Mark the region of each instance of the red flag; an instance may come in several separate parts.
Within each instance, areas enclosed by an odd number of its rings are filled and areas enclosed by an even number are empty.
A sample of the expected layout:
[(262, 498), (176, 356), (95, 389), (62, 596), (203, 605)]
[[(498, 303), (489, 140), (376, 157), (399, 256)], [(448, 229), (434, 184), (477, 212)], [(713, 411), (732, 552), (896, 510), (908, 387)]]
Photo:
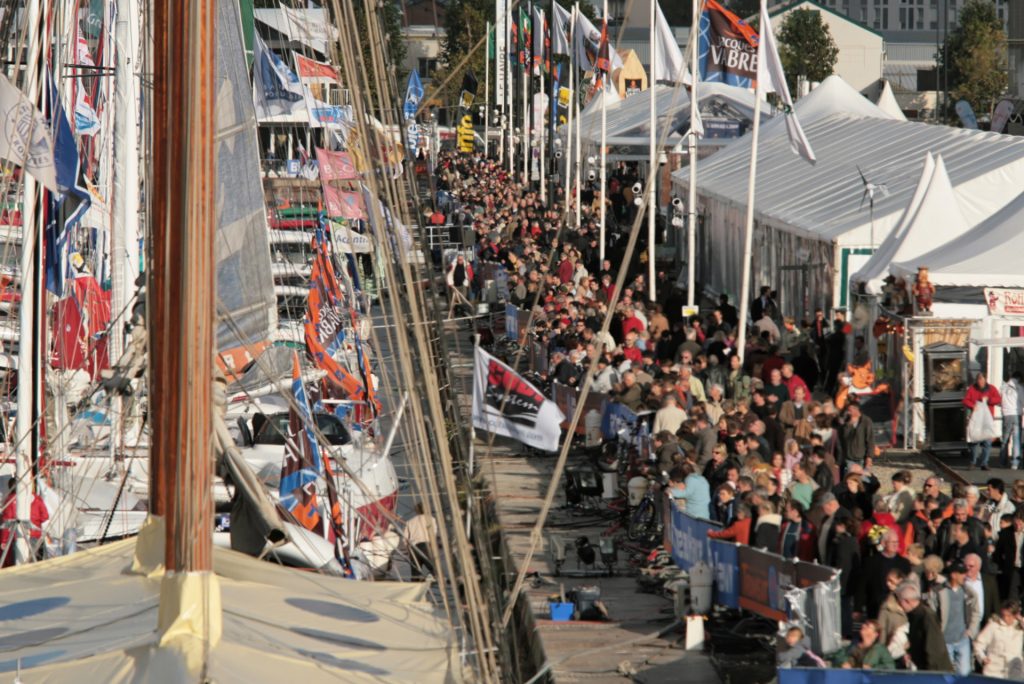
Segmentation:
[(109, 362), (105, 332), (110, 323), (111, 316), (109, 292), (103, 292), (95, 278), (91, 276), (80, 276), (69, 281), (70, 294), (56, 303), (53, 310), (53, 322), (54, 338), (51, 364), (54, 368), (68, 370), (86, 369), (94, 380), (98, 378), (101, 371), (109, 368)]
[(358, 180), (360, 176), (348, 152), (335, 152), (320, 148), (315, 148), (316, 157), (319, 164), (320, 176), (323, 181), (344, 180), (342, 181)]
[(327, 215), (332, 218), (342, 218), (352, 220), (365, 219), (367, 215), (361, 194), (357, 192), (342, 191), (332, 186), (324, 180), (322, 186)]

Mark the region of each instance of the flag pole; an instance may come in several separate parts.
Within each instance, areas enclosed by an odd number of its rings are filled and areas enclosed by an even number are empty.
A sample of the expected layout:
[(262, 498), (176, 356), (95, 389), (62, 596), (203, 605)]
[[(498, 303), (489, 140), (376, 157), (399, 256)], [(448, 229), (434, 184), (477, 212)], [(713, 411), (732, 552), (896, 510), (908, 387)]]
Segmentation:
[(485, 72), (484, 111), (485, 134), (484, 139), (484, 157), (488, 158), (489, 142), (489, 120), (490, 122), (489, 107), (490, 73), (491, 37), (491, 25), (489, 21), (486, 24)]
[(698, 106), (697, 83), (699, 79), (698, 48), (701, 10), (700, 3), (695, 1), (693, 5), (693, 13), (690, 46), (691, 56), (690, 70), (691, 76), (690, 105), (690, 122), (688, 140), (689, 181), (687, 209), (688, 214), (687, 229), (687, 268), (688, 272), (687, 285), (687, 305), (693, 307), (696, 302), (695, 270), (696, 266), (696, 246), (697, 154), (696, 135), (694, 124), (698, 115)]
[[(575, 153), (576, 181), (575, 186), (576, 198), (576, 226), (578, 230), (581, 226), (581, 208), (582, 164), (581, 125), (578, 93), (574, 95), (572, 105), (575, 110), (576, 125), (575, 132)], [(574, 35), (573, 49), (574, 55), (576, 50), (576, 25), (579, 13), (579, 3), (575, 2), (573, 11)], [(578, 65), (574, 68), (576, 88), (580, 89), (582, 78), (578, 71)], [(600, 249), (603, 257), (603, 238)]]
[(747, 201), (744, 234), (744, 248), (742, 262), (743, 266), (740, 295), (739, 320), (739, 327), (736, 352), (743, 361), (744, 359), (747, 330), (747, 318), (749, 308), (754, 211), (755, 189), (761, 107), (763, 96), (763, 79), (759, 77), (755, 89), (755, 103), (753, 117), (752, 140), (752, 151), (749, 170)]
[[(542, 204), (547, 205), (546, 168), (546, 128), (543, 107), (539, 116), (540, 121), (539, 130), (534, 132), (539, 134), (539, 154), (538, 159), (540, 191), (540, 197)], [(538, 66), (539, 93), (545, 93), (544, 60), (544, 32), (543, 9), (537, 14), (541, 20), (541, 37), (540, 44), (541, 48), (540, 63), (536, 62), (537, 56), (533, 55), (534, 61)], [(538, 116), (534, 111), (534, 118)]]
[(656, 247), (655, 243), (656, 233), (657, 182), (658, 160), (656, 140), (657, 134), (656, 81), (658, 73), (657, 62), (657, 0), (650, 0), (650, 46), (651, 54), (648, 84), (650, 92), (649, 153), (649, 164), (648, 183), (652, 184), (648, 194), (649, 199), (647, 208), (648, 248), (648, 276), (649, 298), (651, 302), (656, 301), (655, 262)]
[[(571, 187), (571, 177), (573, 154), (573, 131), (574, 111), (572, 99), (574, 98), (575, 88), (575, 5), (572, 10), (569, 31), (569, 65), (568, 69), (570, 101), (568, 103), (568, 120), (565, 139), (565, 159), (564, 200), (566, 209), (568, 210)], [(556, 92), (556, 97), (560, 96)]]
[[(508, 170), (510, 179), (514, 179), (514, 172), (515, 168), (514, 159), (515, 148), (514, 135), (515, 128), (514, 123), (514, 99), (513, 74), (516, 66), (510, 61), (506, 69), (507, 96), (506, 101), (506, 130), (508, 150)], [(503, 10), (506, 15), (505, 27), (506, 35), (506, 52), (511, 45), (512, 16), (511, 3), (507, 1)], [(502, 58), (509, 59), (509, 55), (505, 54)]]
[[(523, 184), (528, 186), (530, 180), (529, 175), (531, 133), (529, 111), (528, 81), (529, 77), (529, 66), (526, 62), (526, 53), (521, 51), (524, 62), (521, 72), (523, 120), (522, 131), (522, 166), (523, 170), (522, 180)], [(526, 37), (522, 26), (520, 26), (520, 44), (525, 52), (526, 48)]]
[[(600, 94), (602, 98), (601, 105), (601, 132), (600, 171), (600, 202), (599, 257), (602, 263), (605, 259), (606, 251), (605, 243), (606, 237), (606, 186), (607, 144), (606, 136), (607, 114), (607, 73), (600, 78), (602, 90)], [(603, 0), (603, 15), (602, 40), (607, 42), (608, 36), (607, 22), (608, 16), (608, 0)], [(599, 45), (598, 58), (598, 70), (600, 70), (601, 48)], [(606, 44), (604, 49), (608, 50), (608, 59), (611, 59), (610, 52), (611, 46)]]

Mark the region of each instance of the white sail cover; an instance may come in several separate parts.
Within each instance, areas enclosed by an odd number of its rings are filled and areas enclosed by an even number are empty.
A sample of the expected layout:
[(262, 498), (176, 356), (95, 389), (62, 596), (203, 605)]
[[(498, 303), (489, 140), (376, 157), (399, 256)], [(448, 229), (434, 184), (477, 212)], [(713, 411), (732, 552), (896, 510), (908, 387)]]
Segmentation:
[(218, 329), (216, 343), (220, 351), (267, 339), (277, 327), (277, 312), (257, 141), (257, 125), (246, 63), (237, 4), (231, 0), (218, 0), (216, 60), (217, 64), (216, 118), (217, 210), (218, 227), (216, 236)]
[[(223, 609), (221, 640), (209, 651), (207, 679), (213, 682), (382, 682), (438, 684), (461, 681), (450, 629), (444, 617), (422, 598), (425, 585), (354, 581), (300, 572), (215, 547), (212, 562), (219, 582)], [(162, 579), (128, 572), (137, 540), (126, 540), (39, 563), (3, 570), (0, 585), (0, 676), (11, 682), (20, 663), (22, 682), (164, 683), (186, 681), (157, 657), (157, 623)]]

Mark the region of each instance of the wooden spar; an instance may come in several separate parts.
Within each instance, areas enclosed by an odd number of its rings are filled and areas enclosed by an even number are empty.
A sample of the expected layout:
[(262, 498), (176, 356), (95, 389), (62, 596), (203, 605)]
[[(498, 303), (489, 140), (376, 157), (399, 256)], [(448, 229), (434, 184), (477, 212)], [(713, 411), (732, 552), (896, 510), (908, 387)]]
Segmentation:
[(162, 511), (166, 520), (165, 563), (168, 572), (185, 573), (209, 571), (212, 566), (212, 480), (213, 476), (212, 375), (214, 360), (214, 232), (216, 222), (214, 168), (214, 0), (181, 0), (171, 3), (153, 3), (154, 21), (154, 156), (152, 204), (153, 248), (149, 292), (152, 315), (150, 334), (153, 432), (154, 514)]

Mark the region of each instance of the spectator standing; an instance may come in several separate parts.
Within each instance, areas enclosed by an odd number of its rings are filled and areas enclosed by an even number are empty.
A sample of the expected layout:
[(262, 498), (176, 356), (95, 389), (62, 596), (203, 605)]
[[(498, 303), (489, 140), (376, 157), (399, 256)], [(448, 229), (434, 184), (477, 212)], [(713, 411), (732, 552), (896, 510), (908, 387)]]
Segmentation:
[[(844, 638), (848, 638), (852, 635), (853, 622), (852, 617), (856, 583), (860, 575), (860, 560), (859, 549), (856, 540), (850, 531), (854, 523), (849, 513), (838, 508), (838, 504), (835, 504), (837, 511), (828, 529), (829, 539), (823, 558), (825, 564), (840, 571), (841, 633)], [(818, 539), (825, 536), (824, 527)]]
[(754, 528), (753, 537), (751, 544), (753, 547), (772, 551), (777, 550), (782, 519), (775, 506), (771, 501), (762, 501), (758, 507), (758, 514)]
[(981, 621), (981, 613), (977, 597), (971, 589), (964, 586), (966, 567), (958, 561), (948, 568), (947, 579), (945, 585), (935, 585), (930, 593), (933, 600), (930, 606), (939, 619), (940, 625), (950, 660), (957, 675), (966, 676), (971, 672), (971, 641), (978, 633)]
[(796, 559), (812, 563), (816, 552), (816, 536), (814, 528), (805, 518), (805, 508), (798, 502), (790, 500), (785, 509), (785, 518), (781, 526), (778, 547), (778, 553), (788, 559)]
[(896, 594), (901, 607), (907, 615), (909, 628), (907, 653), (905, 657), (907, 664), (912, 664), (919, 670), (939, 672), (952, 672), (953, 668), (945, 644), (941, 628), (934, 612), (922, 602), (919, 588), (912, 583), (904, 583), (897, 590)]
[(851, 403), (846, 409), (846, 418), (841, 431), (841, 441), (843, 461), (843, 467), (848, 468), (850, 464), (856, 464), (870, 469), (874, 453), (874, 427), (871, 419), (863, 415), (859, 404)]
[(1000, 522), (1004, 515), (1012, 515), (1016, 513), (1016, 507), (1007, 494), (1005, 483), (1002, 479), (992, 478), (987, 481), (988, 497), (988, 503), (984, 509), (988, 516), (989, 534), (989, 539), (998, 539), (1000, 528)]
[(1015, 470), (1019, 468), (1021, 463), (1021, 426), (1022, 406), (1024, 406), (1024, 387), (1022, 387), (1022, 373), (1016, 370), (1000, 389), (1001, 398), (1002, 430), (1000, 454), (1002, 467), (1009, 467)]
[(1024, 630), (1021, 623), (1020, 604), (1015, 599), (1002, 602), (998, 616), (993, 616), (981, 631), (974, 643), (974, 654), (985, 676), (1002, 679), (1024, 680), (1024, 661), (1021, 654), (1024, 649)]
[[(986, 406), (994, 419), (996, 406), (1001, 405), (1002, 399), (997, 389), (988, 383), (985, 374), (978, 373), (973, 384), (968, 389), (962, 401), (964, 406), (972, 412), (980, 403)], [(971, 454), (971, 467), (978, 467), (982, 470), (987, 471), (992, 439), (987, 438), (969, 442)]]
[(862, 599), (857, 602), (865, 608), (867, 616), (877, 616), (881, 605), (890, 590), (886, 582), (889, 572), (894, 569), (899, 570), (905, 578), (911, 571), (909, 560), (899, 555), (900, 537), (897, 531), (889, 530), (885, 534), (882, 540), (882, 550), (866, 558), (863, 563), (862, 584)]
[(972, 553), (967, 555), (964, 561), (966, 572), (965, 586), (971, 589), (977, 597), (981, 612), (981, 622), (986, 623), (990, 617), (998, 612), (1000, 603), (997, 584), (994, 575), (988, 572), (983, 572), (983, 564), (981, 555)]
[(1024, 554), (1024, 516), (1018, 513), (1013, 516), (1011, 525), (1001, 530), (993, 556), (993, 563), (999, 571), (998, 582), (1000, 597), (1003, 601), (1010, 600), (1019, 600), (1022, 583), (1022, 554)]

